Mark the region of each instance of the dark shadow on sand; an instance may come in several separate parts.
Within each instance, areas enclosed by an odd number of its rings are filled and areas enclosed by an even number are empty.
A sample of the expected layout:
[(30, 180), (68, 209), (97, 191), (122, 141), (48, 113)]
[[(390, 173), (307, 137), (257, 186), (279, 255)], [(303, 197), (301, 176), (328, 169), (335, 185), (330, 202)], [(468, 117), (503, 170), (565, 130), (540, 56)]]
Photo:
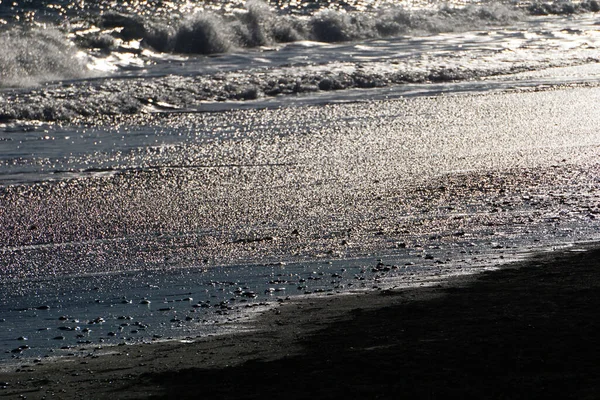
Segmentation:
[[(351, 319), (330, 326), (305, 340), (305, 352), (301, 355), (269, 362), (251, 361), (240, 366), (216, 370), (194, 369), (144, 376), (144, 380), (164, 387), (164, 398), (252, 399), (257, 398), (302, 399), (373, 399), (377, 398), (406, 399), (472, 398), (481, 399), (595, 399), (600, 398), (600, 249), (585, 252), (544, 254), (513, 268), (486, 273), (464, 286), (442, 289), (443, 295), (428, 300), (406, 301), (394, 306), (370, 311), (355, 310)], [(388, 293), (389, 296), (407, 296), (402, 292)]]

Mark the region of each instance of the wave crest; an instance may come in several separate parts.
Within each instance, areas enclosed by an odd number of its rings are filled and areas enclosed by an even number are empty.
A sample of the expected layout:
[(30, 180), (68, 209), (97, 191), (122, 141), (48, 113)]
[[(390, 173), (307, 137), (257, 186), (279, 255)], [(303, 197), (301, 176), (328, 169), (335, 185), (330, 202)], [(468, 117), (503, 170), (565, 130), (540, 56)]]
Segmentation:
[(141, 40), (143, 44), (158, 51), (191, 54), (211, 54), (227, 52), (233, 49), (254, 47), (305, 40), (331, 43), (365, 39), (381, 38), (410, 33), (429, 33), (450, 32), (515, 22), (524, 16), (523, 10), (500, 4), (480, 5), (461, 8), (442, 7), (436, 10), (409, 11), (397, 5), (370, 12), (346, 12), (330, 10), (323, 10), (309, 16), (278, 13), (263, 2), (256, 0), (247, 2), (245, 10), (229, 14), (201, 11), (177, 21), (172, 21), (168, 24), (113, 12), (104, 13), (100, 26), (104, 28), (115, 28), (114, 34), (124, 40)]
[(534, 15), (568, 15), (587, 12), (596, 12), (600, 11), (600, 3), (596, 0), (585, 0), (587, 1), (576, 2), (576, 3), (568, 1), (544, 2), (534, 2), (527, 7), (529, 12)]
[(478, 29), (511, 24), (530, 14), (565, 14), (600, 10), (599, 0), (587, 0), (580, 3), (564, 2), (532, 3), (527, 6), (516, 7), (512, 5), (497, 3), (480, 4), (463, 7), (442, 6), (435, 9), (410, 10), (401, 6), (393, 5), (370, 11), (337, 11), (328, 9), (305, 15), (287, 14), (275, 10), (260, 0), (247, 1), (244, 9), (229, 13), (220, 13), (213, 11), (200, 11), (181, 18), (175, 17), (168, 22), (154, 20), (138, 15), (128, 15), (113, 11), (104, 13), (101, 18), (100, 27), (113, 29), (110, 34), (125, 41), (140, 40), (143, 46), (166, 53), (201, 54), (207, 55), (227, 52), (231, 50), (307, 40), (327, 43), (382, 38), (411, 34), (430, 34)]
[(173, 51), (180, 53), (203, 54), (210, 54), (227, 52), (230, 48), (232, 44), (229, 33), (223, 29), (220, 19), (211, 14), (197, 14), (190, 18), (183, 21), (173, 38)]

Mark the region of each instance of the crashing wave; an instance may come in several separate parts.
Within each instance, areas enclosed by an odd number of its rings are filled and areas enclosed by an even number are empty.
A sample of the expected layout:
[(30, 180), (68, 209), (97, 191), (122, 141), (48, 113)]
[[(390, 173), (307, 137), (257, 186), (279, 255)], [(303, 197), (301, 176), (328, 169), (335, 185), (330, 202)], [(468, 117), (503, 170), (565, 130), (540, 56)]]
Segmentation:
[(24, 87), (33, 86), (43, 82), (56, 80), (77, 79), (91, 76), (91, 72), (86, 65), (86, 58), (72, 43), (67, 40), (62, 32), (52, 28), (27, 30), (15, 28), (10, 31), (0, 32), (0, 88), (11, 87)]
[(551, 2), (534, 2), (527, 6), (528, 12), (534, 15), (568, 15), (589, 12), (596, 12), (600, 11), (600, 3), (596, 0), (587, 0), (580, 2), (561, 1)]
[(111, 29), (118, 38), (126, 41), (141, 40), (143, 44), (157, 51), (192, 54), (208, 54), (223, 53), (235, 48), (247, 48), (305, 40), (329, 43), (379, 38), (415, 33), (429, 33), (452, 32), (494, 25), (507, 24), (521, 19), (524, 15), (521, 10), (500, 4), (481, 5), (462, 8), (442, 7), (436, 10), (409, 11), (401, 7), (388, 7), (375, 12), (345, 12), (330, 10), (320, 11), (311, 16), (281, 15), (263, 3), (255, 1), (247, 3), (246, 10), (230, 14), (201, 11), (177, 21), (168, 24), (116, 12), (108, 12), (102, 15), (99, 26), (104, 29)]
[[(341, 42), (401, 36), (411, 34), (429, 34), (479, 29), (494, 26), (510, 25), (528, 14), (565, 14), (600, 10), (597, 0), (589, 0), (579, 3), (564, 2), (532, 3), (525, 8), (498, 3), (481, 4), (462, 7), (441, 6), (435, 9), (407, 9), (400, 6), (387, 6), (367, 11), (345, 11), (322, 9), (306, 14), (283, 13), (258, 0), (246, 2), (244, 8), (228, 12), (196, 9), (192, 14), (176, 13), (168, 18), (162, 13), (157, 16), (150, 13), (126, 13), (123, 8), (94, 14), (86, 19), (79, 15), (78, 23), (58, 28), (13, 28), (0, 33), (0, 87), (26, 87), (53, 80), (76, 79), (92, 76), (94, 61), (86, 60), (84, 54), (96, 60), (131, 51), (130, 42), (138, 43), (141, 49), (134, 55), (143, 60), (141, 50), (146, 49), (165, 54), (210, 55), (248, 48), (300, 41)], [(71, 30), (67, 36), (61, 32), (65, 29)], [(86, 69), (86, 62), (92, 67)], [(68, 37), (74, 40), (76, 47)]]
[[(175, 16), (170, 19), (151, 18), (144, 14), (126, 14), (120, 11), (108, 11), (70, 28), (10, 28), (0, 33), (0, 88), (33, 86), (48, 81), (71, 81), (62, 84), (46, 85), (43, 91), (5, 91), (0, 106), (0, 122), (11, 120), (69, 120), (106, 115), (118, 115), (165, 109), (174, 110), (198, 110), (202, 102), (238, 101), (309, 92), (379, 87), (408, 83), (446, 82), (472, 79), (581, 62), (596, 62), (597, 54), (590, 43), (580, 43), (577, 55), (569, 56), (564, 49), (549, 49), (547, 40), (540, 49), (527, 39), (524, 56), (511, 47), (484, 47), (480, 53), (463, 56), (454, 50), (430, 57), (428, 48), (412, 49), (408, 57), (400, 56), (405, 50), (392, 51), (383, 58), (349, 58), (299, 61), (277, 60), (271, 64), (267, 56), (255, 54), (266, 62), (259, 68), (250, 63), (245, 69), (236, 67), (237, 58), (229, 57), (231, 66), (221, 72), (219, 63), (206, 74), (176, 66), (163, 72), (123, 74), (117, 78), (79, 82), (75, 80), (96, 75), (90, 68), (102, 62), (122, 71), (134, 65), (130, 60), (138, 61), (136, 68), (145, 69), (157, 54), (165, 54), (174, 60), (176, 54), (212, 54), (289, 42), (310, 43), (306, 51), (301, 43), (286, 48), (296, 60), (304, 60), (309, 55), (315, 56), (314, 46), (324, 49), (331, 48), (321, 42), (331, 43), (435, 33), (470, 31), (492, 26), (509, 26), (526, 15), (525, 9), (499, 4), (474, 5), (461, 8), (442, 7), (436, 9), (408, 10), (397, 6), (366, 12), (349, 12), (321, 10), (311, 14), (280, 14), (262, 2), (247, 2), (245, 10), (228, 13), (199, 11), (182, 18)], [(593, 0), (580, 4), (574, 11), (591, 10), (598, 5)], [(209, 64), (205, 57), (195, 57), (194, 62)], [(387, 45), (403, 41), (390, 38)], [(555, 51), (556, 58), (548, 57), (549, 51)], [(572, 9), (562, 7), (564, 13)], [(251, 52), (243, 52), (251, 59)], [(109, 73), (110, 67), (100, 73)]]
[(536, 2), (520, 7), (499, 3), (477, 4), (464, 7), (453, 7), (446, 5), (433, 9), (410, 10), (400, 6), (389, 6), (368, 12), (360, 11), (350, 12), (326, 9), (307, 15), (281, 14), (260, 0), (246, 2), (245, 9), (230, 13), (220, 13), (202, 10), (188, 16), (166, 22), (143, 18), (138, 15), (129, 15), (117, 12), (108, 12), (103, 14), (99, 23), (100, 27), (111, 29), (121, 40), (141, 40), (144, 45), (161, 52), (195, 54), (211, 54), (227, 52), (232, 49), (247, 48), (306, 40), (330, 43), (391, 37), (409, 34), (431, 34), (462, 31), (509, 25), (522, 19), (527, 15), (570, 14), (600, 11), (598, 0), (591, 0), (575, 3), (567, 1), (547, 2)]

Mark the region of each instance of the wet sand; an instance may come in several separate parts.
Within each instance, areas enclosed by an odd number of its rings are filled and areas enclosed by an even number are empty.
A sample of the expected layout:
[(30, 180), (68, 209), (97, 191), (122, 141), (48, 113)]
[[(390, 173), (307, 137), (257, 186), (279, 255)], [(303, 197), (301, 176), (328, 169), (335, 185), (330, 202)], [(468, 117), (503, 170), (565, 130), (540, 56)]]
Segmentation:
[(88, 357), (52, 362), (32, 363), (0, 373), (0, 398), (95, 398), (134, 399), (141, 398), (172, 399), (205, 397), (231, 399), (282, 397), (289, 398), (449, 398), (563, 398), (591, 399), (600, 397), (600, 349), (597, 344), (600, 337), (600, 248), (589, 245), (565, 251), (545, 253), (499, 270), (469, 277), (453, 278), (434, 287), (388, 291), (309, 299), (288, 303), (263, 315), (252, 324), (257, 332), (208, 338), (194, 343), (170, 343), (112, 348), (114, 353), (102, 355), (91, 348)]

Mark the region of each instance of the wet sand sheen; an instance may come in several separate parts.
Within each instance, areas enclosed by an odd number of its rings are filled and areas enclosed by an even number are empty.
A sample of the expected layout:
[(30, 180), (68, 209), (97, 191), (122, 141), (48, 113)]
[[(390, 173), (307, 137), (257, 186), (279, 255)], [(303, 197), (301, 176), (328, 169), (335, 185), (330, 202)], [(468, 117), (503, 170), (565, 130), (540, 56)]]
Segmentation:
[(600, 393), (597, 338), (600, 322), (597, 312), (600, 302), (600, 249), (588, 246), (561, 252), (548, 252), (500, 270), (470, 277), (454, 278), (435, 287), (303, 300), (286, 304), (260, 317), (251, 338), (243, 334), (209, 338), (195, 343), (178, 343), (117, 347), (113, 354), (40, 365), (21, 366), (17, 372), (1, 372), (0, 380), (5, 388), (0, 391), (0, 397), (12, 398), (24, 393), (29, 398), (49, 397), (53, 394), (64, 398), (196, 398), (200, 392), (221, 398), (260, 398), (285, 394), (291, 398), (340, 398), (344, 396), (368, 398), (437, 398), (454, 394), (466, 398), (593, 398)]
[[(146, 169), (127, 169), (110, 176), (0, 187), (0, 240), (3, 244), (0, 260), (0, 301), (3, 305), (1, 340), (5, 345), (4, 358), (45, 356), (47, 344), (54, 349), (77, 345), (92, 347), (125, 341), (129, 344), (161, 337), (199, 336), (193, 330), (206, 320), (191, 309), (219, 289), (219, 303), (241, 297), (237, 287), (263, 294), (272, 302), (271, 282), (280, 273), (262, 267), (286, 263), (288, 290), (285, 294), (373, 287), (375, 281), (354, 279), (363, 267), (378, 281), (377, 260), (390, 261), (399, 271), (410, 262), (407, 279), (416, 274), (439, 274), (494, 261), (489, 252), (508, 258), (523, 250), (594, 240), (598, 237), (600, 206), (597, 121), (594, 99), (600, 98), (599, 88), (573, 88), (553, 91), (472, 96), (448, 96), (392, 101), (209, 114), (145, 116), (137, 121), (172, 127), (189, 124), (194, 127), (236, 126), (229, 139), (192, 144), (186, 142), (165, 151), (167, 164)], [(204, 279), (230, 265), (248, 267), (241, 276)], [(334, 260), (334, 269), (306, 269), (304, 263)], [(304, 274), (323, 274), (325, 285), (300, 282), (312, 278)], [(353, 272), (349, 261), (365, 256), (368, 261)], [(201, 286), (191, 280), (191, 270), (197, 271)], [(92, 326), (92, 333), (83, 332), (83, 324)], [(156, 273), (165, 270), (182, 279)], [(32, 317), (54, 318), (53, 323)], [(302, 271), (290, 271), (294, 262)], [(220, 304), (227, 313), (232, 304)], [(402, 262), (388, 258), (400, 255)], [(95, 322), (103, 317), (105, 327)]]
[[(143, 116), (136, 123), (172, 128), (187, 124), (194, 129), (211, 131), (217, 126), (233, 126), (242, 131), (226, 139), (201, 143), (184, 143), (164, 149), (164, 160), (145, 160), (158, 166), (143, 170), (124, 170), (103, 178), (90, 177), (49, 183), (0, 187), (0, 239), (6, 251), (0, 262), (1, 279), (44, 279), (51, 273), (57, 276), (162, 268), (166, 265), (176, 267), (288, 261), (292, 258), (314, 259), (329, 255), (346, 257), (395, 249), (397, 243), (414, 241), (414, 235), (450, 235), (458, 231), (474, 235), (489, 223), (518, 229), (544, 225), (543, 231), (554, 227), (549, 218), (571, 218), (584, 227), (595, 225), (588, 214), (598, 212), (596, 198), (600, 119), (595, 106), (600, 100), (599, 88), (580, 88), (532, 93), (508, 93), (483, 96), (455, 96), (231, 113)], [(122, 126), (118, 118), (106, 123), (110, 126)], [(568, 203), (568, 213), (561, 214)]]

